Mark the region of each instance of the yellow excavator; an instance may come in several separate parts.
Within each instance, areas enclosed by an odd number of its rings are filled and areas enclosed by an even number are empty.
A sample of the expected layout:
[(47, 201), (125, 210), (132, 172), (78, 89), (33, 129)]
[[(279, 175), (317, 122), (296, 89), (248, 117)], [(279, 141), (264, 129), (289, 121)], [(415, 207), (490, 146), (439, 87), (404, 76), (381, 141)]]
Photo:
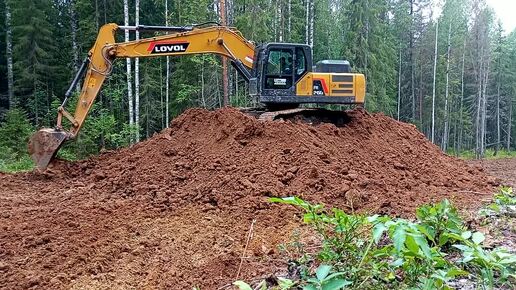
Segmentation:
[[(363, 104), (365, 95), (365, 77), (361, 74), (352, 73), (348, 61), (320, 61), (314, 67), (312, 61), (312, 51), (310, 45), (287, 43), (267, 43), (257, 46), (243, 37), (237, 29), (216, 24), (204, 24), (192, 26), (173, 27), (167, 26), (121, 26), (111, 23), (101, 27), (94, 45), (89, 52), (65, 95), (62, 105), (58, 109), (56, 128), (44, 128), (35, 133), (29, 140), (29, 152), (39, 169), (45, 169), (65, 141), (74, 139), (79, 132), (105, 80), (111, 73), (114, 60), (118, 58), (136, 58), (162, 56), (173, 56), (197, 54), (217, 54), (229, 58), (233, 66), (249, 84), (249, 93), (265, 106), (265, 114), (291, 110), (304, 103), (331, 104)], [(136, 31), (160, 31), (168, 34), (133, 41), (117, 43), (115, 39), (116, 32), (125, 30)], [(65, 105), (81, 78), (83, 82), (74, 115), (65, 110)], [(71, 122), (71, 129), (65, 130), (62, 125), (63, 116)]]

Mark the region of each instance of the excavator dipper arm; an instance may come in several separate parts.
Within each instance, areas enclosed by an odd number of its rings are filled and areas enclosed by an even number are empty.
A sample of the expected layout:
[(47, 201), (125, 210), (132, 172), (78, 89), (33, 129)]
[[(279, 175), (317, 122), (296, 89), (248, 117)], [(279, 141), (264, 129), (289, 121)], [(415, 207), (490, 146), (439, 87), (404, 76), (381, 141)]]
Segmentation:
[[(29, 152), (39, 169), (45, 169), (65, 141), (75, 138), (79, 132), (105, 80), (112, 71), (113, 61), (117, 58), (134, 58), (199, 54), (216, 54), (227, 57), (231, 60), (234, 66), (247, 81), (251, 76), (250, 71), (253, 67), (253, 61), (255, 46), (243, 37), (238, 30), (224, 26), (192, 27), (120, 26), (111, 23), (101, 27), (95, 43), (73, 81), (65, 96), (63, 103), (58, 109), (57, 123), (55, 128), (44, 128), (35, 133), (29, 141)], [(164, 31), (171, 33), (164, 35), (127, 42), (115, 43), (115, 33), (119, 30)], [(65, 105), (84, 73), (85, 75), (75, 111), (73, 115), (66, 111)], [(63, 116), (72, 124), (69, 130), (65, 130), (62, 125)]]

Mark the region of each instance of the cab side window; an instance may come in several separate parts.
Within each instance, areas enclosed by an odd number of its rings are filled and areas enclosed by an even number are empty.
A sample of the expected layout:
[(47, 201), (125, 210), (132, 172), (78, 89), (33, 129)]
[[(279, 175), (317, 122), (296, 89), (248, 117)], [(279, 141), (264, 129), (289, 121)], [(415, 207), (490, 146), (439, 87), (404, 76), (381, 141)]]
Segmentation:
[(267, 65), (267, 75), (287, 75), (292, 74), (292, 65), (293, 59), (291, 50), (286, 50), (279, 49), (275, 50), (270, 50)]
[(295, 69), (296, 73), (295, 74), (295, 79), (296, 81), (302, 77), (305, 73), (307, 70), (306, 59), (305, 54), (302, 48), (296, 48), (296, 52)]

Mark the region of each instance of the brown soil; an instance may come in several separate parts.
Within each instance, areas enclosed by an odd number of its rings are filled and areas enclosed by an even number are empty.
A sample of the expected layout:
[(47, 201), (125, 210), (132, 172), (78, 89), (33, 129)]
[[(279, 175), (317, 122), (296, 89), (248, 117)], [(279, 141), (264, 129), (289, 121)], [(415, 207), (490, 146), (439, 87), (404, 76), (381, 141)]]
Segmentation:
[[(460, 209), (476, 208), (497, 182), (478, 167), (470, 167), (465, 162), (445, 155), (411, 125), (398, 122), (380, 114), (371, 115), (361, 110), (349, 111), (346, 125), (339, 127), (325, 123), (314, 126), (298, 121), (259, 121), (234, 109), (226, 108), (213, 112), (197, 109), (189, 110), (174, 121), (171, 128), (134, 146), (79, 162), (57, 162), (44, 173), (0, 174), (0, 289), (84, 289), (191, 289), (193, 285), (206, 289), (216, 289), (240, 278), (249, 278), (284, 272), (286, 265), (278, 253), (277, 245), (288, 240), (293, 229), (299, 226), (299, 212), (287, 206), (273, 205), (267, 202), (267, 197), (299, 195), (307, 200), (358, 212), (410, 216), (418, 205), (450, 198)], [(254, 219), (253, 236), (243, 260), (246, 237)], [(237, 273), (242, 259), (242, 270)]]
[(478, 160), (472, 160), (467, 162), (475, 166), (484, 168), (488, 173), (501, 179), (502, 180), (501, 184), (506, 186), (510, 186), (516, 188), (516, 158), (504, 158), (500, 159)]

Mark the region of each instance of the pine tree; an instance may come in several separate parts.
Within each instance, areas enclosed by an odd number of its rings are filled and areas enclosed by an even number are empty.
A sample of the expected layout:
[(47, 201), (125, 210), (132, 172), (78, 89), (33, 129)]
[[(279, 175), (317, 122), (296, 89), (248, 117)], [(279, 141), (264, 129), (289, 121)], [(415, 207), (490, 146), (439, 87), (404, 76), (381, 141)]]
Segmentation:
[(51, 96), (50, 92), (53, 69), (50, 64), (52, 56), (55, 52), (55, 42), (52, 36), (51, 24), (48, 17), (51, 13), (51, 6), (49, 0), (21, 0), (9, 2), (12, 6), (13, 50), (14, 72), (17, 76), (15, 82), (15, 93), (16, 97), (14, 103), (30, 112), (30, 116), (38, 127), (41, 123), (41, 118), (48, 110), (48, 106)]

